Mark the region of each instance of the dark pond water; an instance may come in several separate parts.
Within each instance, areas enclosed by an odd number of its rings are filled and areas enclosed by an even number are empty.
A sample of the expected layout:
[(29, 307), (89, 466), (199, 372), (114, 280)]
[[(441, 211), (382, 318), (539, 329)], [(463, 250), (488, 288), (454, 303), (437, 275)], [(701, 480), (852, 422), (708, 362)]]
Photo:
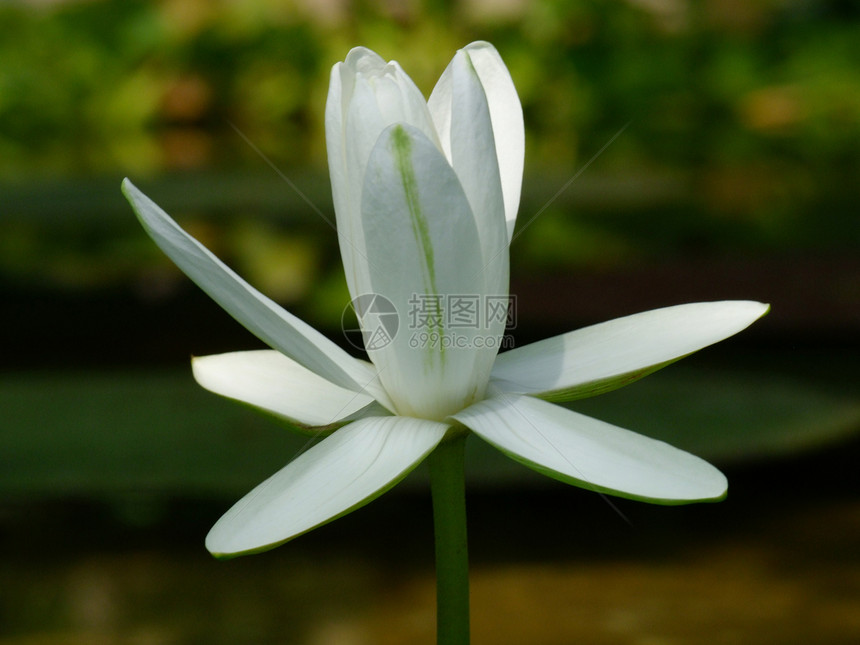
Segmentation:
[[(860, 493), (849, 452), (838, 450), (767, 465), (751, 465), (729, 471), (733, 492), (723, 504), (667, 508), (617, 502), (627, 522), (597, 496), (561, 486), (530, 483), (523, 488), (475, 489), (470, 497), (472, 569), (473, 643), (491, 645), (592, 643), (605, 644), (848, 644), (860, 641)], [(0, 527), (0, 644), (243, 644), (378, 645), (434, 642), (434, 596), (429, 501), (424, 491), (395, 491), (354, 514), (269, 553), (226, 562), (215, 561), (204, 551), (201, 539), (224, 505), (200, 500), (167, 501), (156, 518), (86, 501), (6, 506)]]

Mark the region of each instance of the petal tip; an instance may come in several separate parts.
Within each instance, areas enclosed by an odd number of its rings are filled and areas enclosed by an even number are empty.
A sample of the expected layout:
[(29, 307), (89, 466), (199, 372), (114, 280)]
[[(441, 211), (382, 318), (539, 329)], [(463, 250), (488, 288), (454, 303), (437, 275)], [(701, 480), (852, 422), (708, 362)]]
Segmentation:
[(488, 49), (492, 51), (498, 51), (493, 44), (487, 41), (482, 40), (478, 40), (470, 43), (463, 48), (463, 50), (469, 50), (471, 51), (475, 50)]
[(127, 176), (121, 181), (121, 192), (127, 197), (125, 198), (131, 199), (130, 193), (135, 192), (139, 192), (138, 190)]
[(740, 300), (733, 303), (738, 307), (739, 316), (748, 320), (747, 326), (767, 315), (771, 310), (771, 304), (752, 300)]
[(205, 547), (216, 560), (230, 560), (238, 557), (260, 553), (271, 550), (298, 536), (292, 535), (274, 542), (260, 544), (258, 540), (249, 540), (241, 535), (241, 526), (237, 526), (234, 522), (225, 521), (225, 517), (221, 517), (211, 528), (205, 539)]

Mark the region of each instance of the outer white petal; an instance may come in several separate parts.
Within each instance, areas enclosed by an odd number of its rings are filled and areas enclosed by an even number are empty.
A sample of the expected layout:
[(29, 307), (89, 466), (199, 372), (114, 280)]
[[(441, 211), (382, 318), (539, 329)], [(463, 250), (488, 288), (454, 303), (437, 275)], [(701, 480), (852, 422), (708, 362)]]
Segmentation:
[(344, 62), (333, 67), (326, 107), (326, 137), (329, 165), (340, 246), (348, 287), (353, 298), (362, 294), (355, 285), (366, 280), (369, 260), (360, 221), (360, 205), (366, 165), (371, 151), (385, 127), (398, 122), (409, 123), (420, 129), (433, 141), (437, 139), (424, 98), (420, 91), (396, 62), (387, 62), (369, 49), (355, 48), (349, 52)]
[[(345, 107), (345, 96), (351, 96), (354, 85), (354, 75), (342, 73), (343, 63), (337, 63), (332, 70), (325, 111), (326, 145), (333, 200), (337, 221), (337, 230), (342, 259), (345, 267), (354, 267), (354, 254), (360, 258), (366, 255), (362, 238), (356, 238), (353, 230), (355, 217), (354, 213), (357, 209), (350, 191), (351, 181), (347, 165), (344, 133)], [(353, 293), (355, 268), (345, 270), (349, 291)]]
[[(500, 177), (493, 126), (485, 91), (467, 50), (461, 50), (456, 55), (446, 71), (451, 104), (448, 146), (449, 160), (464, 190), (475, 218), (481, 242), (484, 266), (483, 271), (487, 281), (486, 293), (502, 296), (507, 296), (509, 266), (508, 237), (505, 219), (505, 204)], [(500, 335), (504, 330), (504, 320), (495, 330)]]
[(480, 305), (485, 291), (480, 240), (473, 215), (458, 179), (440, 151), (418, 129), (396, 124), (384, 132), (369, 159), (362, 203), (362, 219), (371, 265), (371, 280), (365, 292), (382, 295), (392, 302), (400, 317), (400, 328), (390, 344), (369, 352), (400, 415), (440, 419), (482, 397), (497, 349), (497, 335), (477, 318), (474, 325), (454, 329), (449, 323), (451, 297), (474, 298)]
[[(462, 50), (469, 58), (480, 80), (487, 98), (492, 122), (504, 199), (509, 240), (512, 235), (519, 206), (524, 161), (525, 141), (522, 108), (511, 76), (497, 51), (491, 44), (484, 42), (474, 42)], [(441, 77), (429, 99), (428, 104), (443, 147), (448, 157), (452, 159), (452, 120), (453, 60)]]
[(193, 375), (201, 386), (217, 394), (249, 404), (300, 426), (324, 430), (343, 422), (373, 403), (374, 399), (370, 396), (340, 387), (317, 375), (279, 352), (272, 350), (256, 350), (192, 358)]
[(126, 178), (121, 186), (144, 228), (162, 250), (182, 271), (240, 323), (264, 342), (335, 384), (356, 391), (366, 391), (386, 406), (391, 405), (377, 379), (372, 366), (357, 360), (314, 329), (260, 293), (243, 280), (203, 246), (179, 227), (166, 213), (132, 184)]
[(595, 491), (661, 504), (674, 504), (721, 499), (726, 493), (728, 481), (720, 471), (699, 458), (661, 442), (528, 396), (504, 395), (480, 402), (452, 416), (484, 439), (520, 463), (561, 481)]
[(698, 350), (722, 340), (746, 328), (770, 309), (768, 305), (751, 301), (724, 301), (680, 305), (654, 310), (609, 321), (540, 341), (500, 354), (492, 370), (492, 381), (501, 391), (536, 395), (547, 400), (564, 401), (596, 395), (628, 384)]
[(442, 423), (403, 417), (364, 418), (336, 431), (258, 486), (231, 508), (212, 528), (206, 539), (206, 548), (216, 556), (227, 557), (267, 550), (360, 507), (388, 490), (425, 458), (442, 439), (448, 427)]

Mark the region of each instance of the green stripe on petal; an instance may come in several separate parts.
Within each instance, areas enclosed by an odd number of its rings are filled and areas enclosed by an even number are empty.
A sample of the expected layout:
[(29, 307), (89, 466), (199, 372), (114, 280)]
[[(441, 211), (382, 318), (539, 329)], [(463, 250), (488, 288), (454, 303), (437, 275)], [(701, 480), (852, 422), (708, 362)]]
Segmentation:
[(433, 141), (436, 136), (424, 98), (419, 89), (396, 62), (387, 62), (370, 50), (359, 47), (350, 51), (344, 62), (336, 64), (333, 68), (326, 108), (326, 142), (340, 247), (348, 286), (352, 297), (356, 298), (364, 293), (358, 285), (366, 284), (369, 270), (360, 214), (361, 195), (368, 158), (381, 133), (386, 127), (399, 122), (409, 123), (422, 130)]
[(362, 224), (369, 257), (370, 281), (364, 290), (388, 298), (399, 314), (399, 331), (389, 344), (368, 351), (399, 414), (438, 420), (482, 397), (496, 350), (494, 332), (480, 325), (455, 331), (449, 326), (444, 308), (453, 296), (484, 297), (487, 282), (483, 271), (480, 234), (460, 181), (437, 146), (415, 127), (397, 123), (383, 132), (369, 158), (362, 195)]
[[(412, 141), (402, 126), (397, 125), (392, 128), (391, 138), (404, 193), (405, 201), (409, 214), (416, 245), (423, 253), (423, 288), (425, 294), (438, 299), (439, 293), (436, 284), (434, 253), (427, 220), (422, 210), (418, 192), (418, 185), (412, 160)], [(445, 349), (444, 342), (444, 329), (439, 319), (433, 319), (430, 326), (430, 331), (439, 334), (441, 341), (438, 353), (428, 347), (428, 359), (432, 362), (437, 355), (444, 364)]]
[(417, 245), (424, 251), (424, 263), (431, 292), (435, 293), (435, 266), (433, 256), (433, 249), (430, 237), (428, 224), (421, 210), (421, 206), (418, 196), (418, 186), (412, 161), (412, 142), (402, 125), (395, 125), (391, 131), (391, 139), (403, 188), (404, 195)]

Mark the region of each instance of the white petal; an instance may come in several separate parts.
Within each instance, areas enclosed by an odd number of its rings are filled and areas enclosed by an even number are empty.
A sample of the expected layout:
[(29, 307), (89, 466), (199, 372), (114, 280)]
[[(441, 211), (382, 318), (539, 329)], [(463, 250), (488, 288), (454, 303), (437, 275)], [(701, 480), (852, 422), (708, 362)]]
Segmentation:
[(326, 109), (326, 137), (330, 172), (340, 247), (350, 294), (354, 298), (362, 294), (356, 285), (366, 281), (369, 261), (360, 220), (360, 207), (362, 190), (368, 158), (382, 131), (393, 123), (401, 122), (411, 124), (423, 131), (432, 141), (437, 139), (423, 95), (396, 62), (387, 62), (369, 49), (355, 48), (349, 52), (344, 62), (333, 67)]
[[(461, 50), (456, 55), (444, 75), (451, 81), (444, 86), (451, 104), (447, 154), (467, 197), (475, 218), (481, 241), (485, 276), (488, 281), (486, 293), (506, 296), (508, 292), (508, 237), (505, 219), (505, 208), (491, 117), (484, 89), (466, 50)], [(500, 334), (504, 331), (503, 322), (496, 332)]]
[[(487, 98), (494, 134), (504, 200), (509, 240), (512, 235), (519, 206), (524, 161), (525, 141), (522, 108), (510, 74), (497, 51), (491, 44), (484, 42), (474, 42), (461, 51), (467, 54), (480, 80)], [(453, 62), (443, 74), (433, 91), (428, 104), (442, 144), (447, 156), (451, 158), (451, 148), (453, 76)]]
[(254, 406), (297, 425), (324, 430), (343, 422), (374, 402), (371, 396), (337, 386), (307, 369), (279, 352), (272, 350), (257, 350), (192, 358), (193, 375), (201, 386), (217, 394)]
[(216, 556), (228, 557), (267, 550), (360, 507), (388, 490), (426, 457), (441, 440), (448, 428), (440, 423), (404, 417), (364, 418), (336, 431), (258, 486), (231, 508), (212, 528), (206, 539), (206, 548)]
[[(399, 313), (400, 327), (390, 344), (368, 351), (400, 415), (440, 419), (482, 397), (497, 348), (497, 334), (476, 317), (474, 325), (455, 329), (449, 324), (451, 298), (473, 298), (481, 306), (485, 290), (479, 235), (473, 215), (458, 179), (440, 151), (418, 129), (397, 124), (384, 132), (369, 159), (362, 203), (362, 219), (371, 265), (371, 281), (365, 291), (385, 296)], [(431, 310), (438, 313), (428, 319), (423, 315)]]
[(159, 247), (182, 271), (240, 323), (264, 342), (335, 384), (356, 391), (365, 390), (386, 406), (390, 404), (376, 377), (372, 366), (357, 360), (314, 329), (282, 308), (249, 285), (198, 242), (179, 227), (165, 212), (135, 187), (129, 180), (125, 179), (121, 187), (143, 226)]
[(593, 396), (628, 384), (698, 350), (722, 340), (746, 328), (770, 309), (768, 305), (751, 301), (725, 301), (681, 305), (654, 310), (621, 318), (591, 326), (524, 346), (499, 355), (492, 371), (493, 383), (502, 391), (535, 395), (548, 400), (561, 401)]
[(661, 442), (528, 396), (503, 395), (476, 404), (452, 416), (484, 439), (517, 461), (552, 478), (591, 490), (660, 504), (676, 504), (720, 499), (726, 495), (727, 481), (720, 471), (699, 458)]
[[(354, 263), (353, 255), (366, 256), (362, 238), (356, 238), (352, 230), (354, 226), (353, 221), (358, 217), (353, 213), (358, 211), (350, 192), (351, 181), (346, 159), (345, 139), (343, 130), (345, 117), (345, 96), (351, 96), (355, 76), (342, 73), (342, 63), (337, 63), (332, 70), (325, 112), (326, 143), (333, 201), (337, 220), (337, 232), (341, 255), (345, 267), (352, 267)], [(353, 294), (355, 269), (345, 271), (349, 291)]]

